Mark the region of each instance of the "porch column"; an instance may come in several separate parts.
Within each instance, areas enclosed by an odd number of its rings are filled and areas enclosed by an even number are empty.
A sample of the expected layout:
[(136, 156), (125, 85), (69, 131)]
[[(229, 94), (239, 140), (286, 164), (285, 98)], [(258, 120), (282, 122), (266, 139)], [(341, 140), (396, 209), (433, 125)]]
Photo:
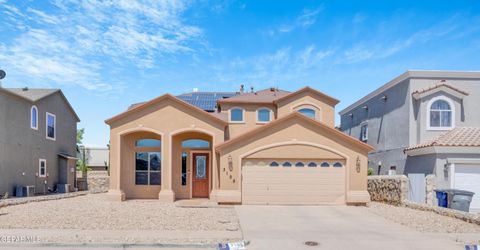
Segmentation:
[(159, 193), (159, 200), (165, 202), (174, 202), (175, 198), (175, 195), (172, 189), (172, 160), (171, 162), (172, 154), (172, 137), (166, 133), (162, 138), (162, 149), (161, 154), (162, 158), (161, 183), (161, 189)]
[(122, 135), (110, 135), (111, 140), (110, 144), (111, 146), (109, 154), (110, 154), (110, 167), (109, 165), (110, 173), (110, 178), (109, 189), (107, 195), (109, 199), (119, 201), (125, 201), (125, 193), (121, 189), (121, 170), (122, 164), (121, 157), (121, 153)]

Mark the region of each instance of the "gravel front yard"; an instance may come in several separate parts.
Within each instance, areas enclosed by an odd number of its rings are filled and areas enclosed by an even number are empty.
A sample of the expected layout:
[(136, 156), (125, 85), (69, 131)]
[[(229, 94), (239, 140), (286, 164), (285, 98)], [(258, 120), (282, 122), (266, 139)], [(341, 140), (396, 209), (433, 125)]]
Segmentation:
[(433, 212), (416, 210), (404, 207), (399, 207), (376, 202), (372, 202), (367, 209), (370, 212), (383, 217), (387, 219), (422, 232), (435, 233), (480, 233), (480, 226), (475, 224), (465, 222), (461, 220), (437, 214)]
[(239, 230), (238, 219), (234, 209), (229, 207), (215, 208), (185, 208), (177, 207), (173, 204), (163, 204), (155, 200), (134, 200), (123, 202), (106, 201), (102, 194), (89, 194), (89, 195), (52, 201), (38, 202), (0, 208), (0, 228), (5, 229), (72, 229), (95, 230), (185, 230), (189, 231), (198, 230)]

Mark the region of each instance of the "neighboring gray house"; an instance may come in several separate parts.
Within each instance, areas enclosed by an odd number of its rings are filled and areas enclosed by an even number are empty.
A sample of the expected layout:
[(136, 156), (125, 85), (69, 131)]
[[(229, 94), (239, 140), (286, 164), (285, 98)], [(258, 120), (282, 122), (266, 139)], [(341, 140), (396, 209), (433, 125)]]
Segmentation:
[[(0, 195), (7, 193), (11, 196), (16, 194), (16, 187), (26, 186), (35, 187), (35, 193), (46, 193), (57, 188), (57, 184), (70, 184), (70, 190), (73, 190), (75, 175), (76, 134), (77, 124), (80, 120), (61, 91), (57, 89), (0, 88)], [(59, 185), (64, 188), (64, 185)]]
[[(396, 170), (396, 173), (409, 175), (412, 185), (416, 185), (423, 180), (419, 176), (432, 174), (436, 176), (436, 187), (466, 189), (477, 193), (472, 207), (480, 208), (480, 72), (426, 71), (407, 71), (354, 103), (340, 112), (341, 120), (340, 130), (364, 141), (377, 149), (369, 154), (369, 167), (373, 169), (374, 174), (386, 174), (391, 170)], [(421, 200), (425, 197), (414, 197), (415, 200)]]

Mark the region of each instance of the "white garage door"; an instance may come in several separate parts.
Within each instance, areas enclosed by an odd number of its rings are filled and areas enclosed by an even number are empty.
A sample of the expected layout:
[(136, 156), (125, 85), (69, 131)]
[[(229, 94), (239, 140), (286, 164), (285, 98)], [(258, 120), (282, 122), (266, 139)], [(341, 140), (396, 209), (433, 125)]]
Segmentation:
[(470, 191), (475, 193), (475, 194), (471, 203), (471, 209), (476, 211), (480, 210), (480, 166), (474, 165), (459, 165), (455, 164), (455, 169), (454, 188), (459, 189)]
[(282, 160), (245, 160), (242, 169), (242, 204), (271, 204), (282, 205), (305, 204), (345, 204), (345, 167), (343, 162), (329, 161), (295, 160), (288, 161)]

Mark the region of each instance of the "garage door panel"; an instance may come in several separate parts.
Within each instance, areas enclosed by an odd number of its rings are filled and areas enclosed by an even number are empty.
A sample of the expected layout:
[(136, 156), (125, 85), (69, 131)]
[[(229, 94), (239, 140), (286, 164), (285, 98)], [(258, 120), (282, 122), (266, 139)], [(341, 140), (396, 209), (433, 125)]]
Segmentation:
[(454, 188), (470, 191), (475, 193), (472, 200), (470, 208), (477, 211), (480, 210), (480, 166), (472, 165), (455, 165), (455, 171)]
[(315, 167), (316, 168), (302, 167), (280, 167), (258, 166), (249, 162), (250, 166), (244, 166), (242, 170), (242, 204), (276, 204), (280, 205), (299, 204), (345, 204), (345, 167), (335, 168), (331, 167), (327, 168)]

